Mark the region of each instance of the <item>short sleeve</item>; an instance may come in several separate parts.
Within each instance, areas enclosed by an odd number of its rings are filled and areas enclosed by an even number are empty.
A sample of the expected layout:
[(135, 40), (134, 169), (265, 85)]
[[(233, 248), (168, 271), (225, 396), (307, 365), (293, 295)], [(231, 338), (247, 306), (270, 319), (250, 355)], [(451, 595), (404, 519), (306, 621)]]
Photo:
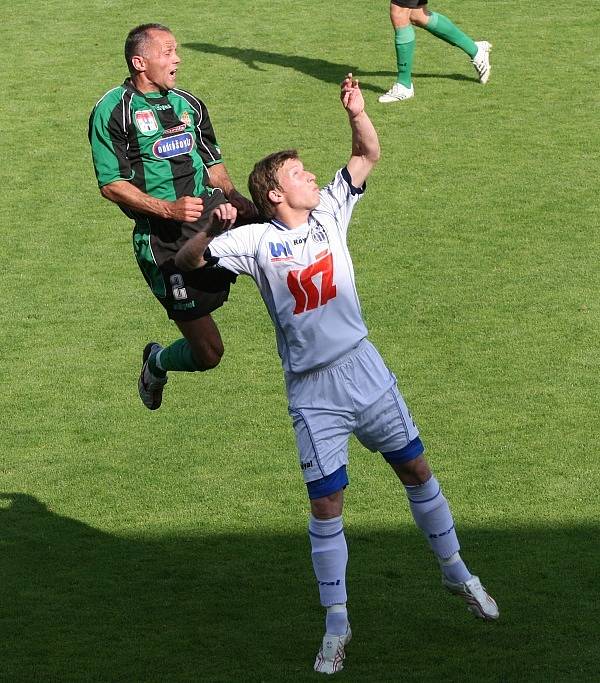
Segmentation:
[(265, 225), (257, 224), (251, 224), (232, 229), (213, 239), (209, 246), (210, 254), (218, 259), (218, 266), (223, 267), (238, 275), (245, 274), (257, 278), (259, 269), (257, 263), (258, 245), (260, 238), (265, 229)]
[(363, 195), (366, 188), (366, 183), (360, 188), (354, 186), (350, 175), (346, 167), (337, 171), (332, 181), (321, 190), (320, 195), (320, 203), (312, 213), (318, 219), (319, 214), (325, 215), (329, 218), (334, 220), (340, 231), (344, 234), (346, 234), (354, 207)]
[(122, 180), (129, 181), (133, 178), (133, 174), (127, 152), (127, 135), (123, 125), (122, 102), (120, 98), (117, 103), (112, 106), (103, 100), (94, 108), (90, 116), (88, 135), (91, 146), (93, 163), (99, 187), (101, 187), (115, 181)]

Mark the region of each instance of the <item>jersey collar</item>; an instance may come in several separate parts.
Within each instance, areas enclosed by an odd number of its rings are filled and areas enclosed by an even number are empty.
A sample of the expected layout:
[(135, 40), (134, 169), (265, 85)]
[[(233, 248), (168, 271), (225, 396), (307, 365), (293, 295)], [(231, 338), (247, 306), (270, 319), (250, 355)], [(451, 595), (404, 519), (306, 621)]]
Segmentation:
[(165, 91), (161, 91), (158, 93), (151, 93), (155, 96), (149, 98), (147, 97), (148, 93), (143, 93), (136, 88), (133, 83), (131, 78), (129, 77), (124, 80), (123, 87), (130, 92), (143, 98), (150, 103), (156, 102), (162, 98), (166, 98), (170, 90)]
[(287, 226), (284, 222), (274, 218), (271, 219), (270, 222), (277, 230), (289, 232), (292, 231), (296, 231), (306, 229), (309, 227), (310, 217), (309, 218), (309, 222), (304, 223), (294, 228)]

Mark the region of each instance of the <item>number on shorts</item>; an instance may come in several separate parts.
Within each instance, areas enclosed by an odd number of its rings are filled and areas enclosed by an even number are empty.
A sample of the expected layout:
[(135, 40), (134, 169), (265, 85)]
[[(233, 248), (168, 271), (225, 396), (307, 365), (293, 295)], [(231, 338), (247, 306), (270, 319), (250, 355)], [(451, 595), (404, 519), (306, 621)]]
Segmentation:
[(187, 299), (187, 291), (185, 287), (183, 278), (181, 274), (174, 274), (170, 276), (170, 282), (172, 289), (173, 296), (175, 300), (183, 300)]

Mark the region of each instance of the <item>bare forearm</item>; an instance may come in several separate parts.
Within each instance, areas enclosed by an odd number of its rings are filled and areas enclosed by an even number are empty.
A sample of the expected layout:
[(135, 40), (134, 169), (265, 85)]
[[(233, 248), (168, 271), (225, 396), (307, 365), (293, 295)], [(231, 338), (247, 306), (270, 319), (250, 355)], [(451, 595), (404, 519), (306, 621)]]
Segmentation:
[(237, 210), (230, 202), (221, 204), (211, 211), (201, 231), (185, 242), (175, 256), (175, 263), (178, 268), (183, 271), (187, 271), (202, 267), (206, 264), (204, 257), (206, 249), (213, 238), (234, 225), (237, 215)]
[(186, 222), (196, 222), (203, 211), (203, 201), (200, 197), (185, 196), (172, 201), (164, 200), (153, 197), (143, 192), (128, 181), (117, 181), (101, 187), (101, 192), (104, 197), (121, 206), (143, 214), (171, 220)]
[(236, 191), (228, 173), (227, 169), (223, 163), (219, 163), (208, 168), (208, 171), (211, 187), (221, 189), (227, 198)]
[(225, 196), (237, 209), (239, 219), (247, 221), (251, 220), (257, 216), (257, 211), (252, 202), (245, 197), (236, 190), (230, 178), (227, 170), (224, 164), (218, 164), (208, 168), (208, 170), (211, 186), (222, 190)]
[(356, 115), (349, 114), (349, 120), (352, 132), (352, 157), (356, 156), (361, 157), (373, 164), (377, 163), (380, 157), (380, 147), (377, 133), (370, 119), (364, 110)]
[(372, 169), (380, 157), (380, 146), (376, 131), (370, 119), (366, 113), (364, 99), (357, 80), (349, 73), (342, 83), (340, 96), (342, 103), (348, 114), (352, 137), (352, 150), (351, 157), (347, 165), (353, 184), (357, 187), (361, 187)]
[(209, 244), (214, 237), (205, 232), (201, 232), (196, 234), (193, 238), (189, 239), (177, 253), (175, 257), (175, 264), (178, 269), (185, 272), (201, 267), (205, 265), (204, 254)]
[(119, 205), (133, 210), (142, 213), (163, 218), (171, 218), (170, 211), (170, 202), (153, 197), (143, 192), (129, 182), (125, 181), (116, 181), (101, 188), (101, 194), (107, 199)]
[(362, 111), (356, 114), (349, 112), (349, 119), (352, 132), (352, 155), (347, 165), (353, 184), (357, 187), (361, 187), (365, 181), (372, 169), (379, 159), (380, 155), (380, 148), (377, 134), (366, 112)]

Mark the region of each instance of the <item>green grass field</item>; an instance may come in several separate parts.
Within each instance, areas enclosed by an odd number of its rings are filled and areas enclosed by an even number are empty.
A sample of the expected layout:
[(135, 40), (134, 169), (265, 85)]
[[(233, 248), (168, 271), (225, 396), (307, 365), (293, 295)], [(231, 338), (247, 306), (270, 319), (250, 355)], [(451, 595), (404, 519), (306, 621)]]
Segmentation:
[(178, 335), (149, 293), (133, 260), (128, 220), (97, 192), (87, 141), (87, 116), (98, 98), (125, 77), (121, 46), (130, 27), (149, 20), (171, 25), (181, 45), (178, 83), (206, 100), (233, 179), (242, 190), (252, 162), (270, 151), (295, 145), (322, 184), (349, 158), (349, 134), (336, 85), (350, 69), (360, 78), (384, 154), (352, 223), (351, 244), (362, 302), (371, 337), (393, 369), (421, 431), (428, 457), (451, 502), (466, 559), (497, 599), (502, 615), (495, 625), (476, 622), (456, 599), (442, 591), (435, 561), (413, 524), (401, 488), (381, 459), (352, 442), (345, 519), (350, 555), (348, 581), (354, 637), (340, 681), (600, 681), (598, 566), (600, 555), (598, 439), (600, 291), (598, 86), (600, 9), (593, 3), (439, 2), (433, 4), (476, 38), (494, 42), (492, 79), (483, 89), (464, 55), (420, 30), (414, 70), (415, 100), (385, 107), (376, 99), (394, 80), (393, 40), (385, 2), (344, 4), (248, 1), (146, 3), (13, 0), (0, 28), (7, 51), (0, 111), (2, 244), (0, 515), (0, 680), (11, 682), (310, 681), (323, 624), (308, 551), (306, 505), (270, 322), (251, 281), (240, 281), (216, 316), (227, 347), (222, 364), (211, 373), (171, 376), (160, 411), (143, 409), (136, 388), (142, 346), (151, 339), (169, 342)]

